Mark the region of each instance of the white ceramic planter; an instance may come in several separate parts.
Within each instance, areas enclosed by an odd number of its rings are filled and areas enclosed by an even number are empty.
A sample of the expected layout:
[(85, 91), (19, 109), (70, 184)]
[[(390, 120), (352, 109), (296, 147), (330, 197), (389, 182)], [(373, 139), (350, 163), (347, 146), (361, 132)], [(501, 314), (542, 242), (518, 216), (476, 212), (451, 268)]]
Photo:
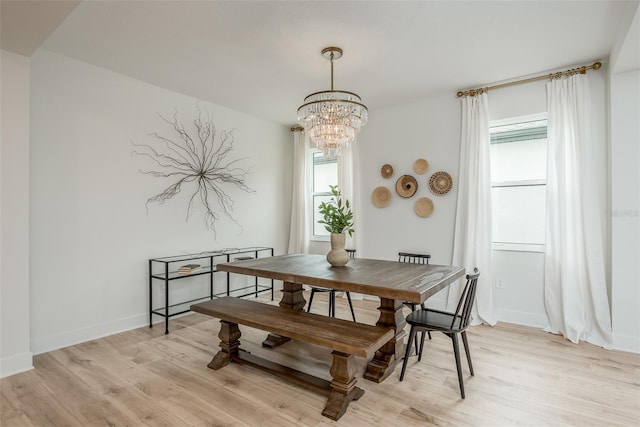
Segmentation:
[(332, 233), (330, 237), (331, 239), (331, 249), (326, 257), (327, 260), (332, 266), (337, 267), (343, 266), (348, 263), (350, 258), (348, 253), (346, 252), (345, 247), (346, 236), (345, 233)]

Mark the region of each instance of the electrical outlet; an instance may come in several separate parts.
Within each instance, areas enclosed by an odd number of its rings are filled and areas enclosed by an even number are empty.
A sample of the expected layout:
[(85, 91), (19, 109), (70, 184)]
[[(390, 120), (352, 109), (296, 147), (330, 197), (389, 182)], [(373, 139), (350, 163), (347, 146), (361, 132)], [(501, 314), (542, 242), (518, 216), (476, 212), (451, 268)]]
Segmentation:
[(500, 289), (504, 289), (504, 286), (502, 278), (498, 278), (497, 280), (496, 278), (496, 282), (495, 284), (496, 288)]

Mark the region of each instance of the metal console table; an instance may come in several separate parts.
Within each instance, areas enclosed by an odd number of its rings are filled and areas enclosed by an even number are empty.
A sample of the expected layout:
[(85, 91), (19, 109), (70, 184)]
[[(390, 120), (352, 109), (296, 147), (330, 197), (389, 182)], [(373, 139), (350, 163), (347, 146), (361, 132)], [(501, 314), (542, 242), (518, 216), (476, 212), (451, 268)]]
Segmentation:
[[(153, 327), (153, 314), (165, 318), (165, 335), (169, 332), (168, 326), (170, 317), (189, 312), (190, 305), (197, 302), (201, 302), (222, 296), (229, 296), (232, 292), (249, 291), (235, 297), (245, 297), (251, 295), (257, 296), (261, 293), (271, 291), (271, 300), (274, 300), (274, 280), (270, 279), (270, 285), (260, 283), (257, 276), (253, 285), (231, 290), (230, 273), (217, 271), (217, 263), (229, 262), (238, 259), (256, 258), (274, 255), (274, 249), (269, 247), (246, 247), (203, 252), (194, 254), (179, 255), (149, 259), (149, 328)], [(209, 295), (186, 301), (170, 304), (169, 297), (169, 285), (172, 281), (209, 274)], [(153, 287), (154, 281), (161, 281), (164, 285), (164, 306), (153, 309)], [(226, 291), (214, 293), (214, 273), (226, 273)], [(199, 268), (193, 271), (181, 272), (180, 268), (186, 263), (191, 264), (199, 263)]]

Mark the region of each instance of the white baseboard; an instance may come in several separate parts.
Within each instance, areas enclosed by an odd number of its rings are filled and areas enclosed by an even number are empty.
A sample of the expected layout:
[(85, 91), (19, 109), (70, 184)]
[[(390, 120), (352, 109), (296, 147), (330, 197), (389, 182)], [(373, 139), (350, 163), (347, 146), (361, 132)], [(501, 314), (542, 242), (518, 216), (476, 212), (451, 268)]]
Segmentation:
[(0, 378), (4, 378), (13, 375), (33, 369), (33, 354), (30, 352), (27, 352), (1, 359), (0, 360)]
[(496, 309), (496, 320), (498, 321), (532, 327), (543, 328), (547, 325), (548, 321), (546, 315), (538, 313), (532, 313), (501, 309)]
[(640, 337), (636, 336), (624, 335), (613, 333), (613, 342), (612, 349), (617, 350), (628, 352), (636, 353), (640, 353)]
[(32, 338), (31, 343), (31, 348), (34, 355), (36, 355), (92, 340), (149, 325), (148, 324), (149, 319), (148, 314), (141, 314), (108, 322), (92, 325), (86, 327), (51, 335)]

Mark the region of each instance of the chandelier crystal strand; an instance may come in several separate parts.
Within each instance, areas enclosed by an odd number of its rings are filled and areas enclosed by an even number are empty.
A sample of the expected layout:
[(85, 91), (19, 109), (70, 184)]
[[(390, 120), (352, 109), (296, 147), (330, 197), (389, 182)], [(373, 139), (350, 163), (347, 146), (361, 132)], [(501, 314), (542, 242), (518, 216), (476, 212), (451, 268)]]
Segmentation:
[(350, 92), (333, 90), (333, 60), (342, 57), (342, 49), (331, 47), (322, 50), (323, 56), (331, 60), (331, 90), (313, 93), (305, 98), (304, 103), (298, 110), (298, 122), (303, 127), (317, 147), (323, 151), (325, 157), (334, 158), (339, 156), (344, 148), (354, 140), (361, 127), (367, 122), (368, 110), (357, 94)]

